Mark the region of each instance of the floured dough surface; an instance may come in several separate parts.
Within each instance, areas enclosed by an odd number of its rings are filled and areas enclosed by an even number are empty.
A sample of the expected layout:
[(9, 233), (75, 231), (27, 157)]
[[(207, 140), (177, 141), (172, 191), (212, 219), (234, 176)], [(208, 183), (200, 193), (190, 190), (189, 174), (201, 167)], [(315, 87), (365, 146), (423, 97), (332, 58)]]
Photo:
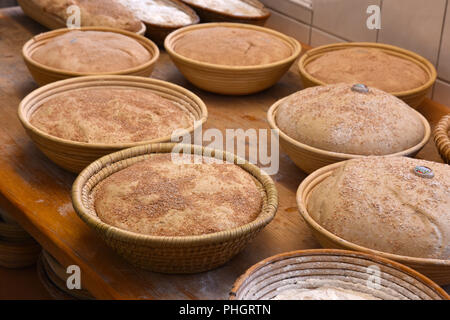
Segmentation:
[(181, 55), (198, 61), (221, 65), (236, 66), (251, 66), (267, 64), (282, 60), (288, 58), (292, 53), (291, 49), (285, 42), (278, 38), (264, 32), (246, 29), (229, 27), (213, 27), (193, 30), (185, 34), (176, 42), (174, 50)]
[(116, 87), (93, 87), (81, 89), (71, 90), (58, 95), (44, 102), (31, 116), (30, 123), (37, 128), (53, 136), (73, 141), (92, 143), (102, 143), (113, 144), (139, 142), (167, 136), (177, 129), (186, 129), (192, 126), (194, 121), (192, 114), (181, 105), (158, 95), (148, 90), (134, 88)]
[(306, 71), (314, 77), (328, 84), (341, 83), (360, 83), (380, 89), (387, 92), (399, 92), (414, 89), (420, 87), (428, 81), (429, 77), (425, 70), (409, 60), (388, 54), (379, 49), (371, 48), (350, 48), (329, 52), (310, 62), (306, 67)]
[(98, 184), (93, 192), (93, 201), (96, 213), (101, 220), (116, 227), (138, 233), (150, 235), (169, 236), (186, 236), (207, 234), (239, 227), (252, 221), (258, 216), (261, 211), (263, 200), (262, 189), (258, 187), (251, 175), (236, 165), (228, 163), (210, 163), (205, 161), (196, 164), (191, 156), (189, 162), (172, 161), (171, 154), (152, 154), (148, 159), (141, 161), (113, 174)]
[(352, 84), (336, 84), (325, 86), (318, 86), (305, 89), (291, 95), (284, 100), (277, 109), (275, 121), (281, 131), (297, 141), (310, 146), (329, 151), (351, 154), (364, 155), (385, 155), (400, 152), (415, 146), (424, 138), (425, 130), (422, 120), (415, 111), (398, 98), (374, 88), (369, 88), (369, 93), (361, 93), (352, 91)]
[(181, 26), (193, 23), (191, 16), (170, 1), (160, 0), (118, 0), (120, 3), (134, 13), (141, 20), (148, 23), (175, 26)]
[(86, 73), (93, 73), (116, 72), (121, 71), (139, 66), (147, 62), (152, 58), (147, 49), (142, 46), (139, 42), (131, 38), (121, 34), (111, 32), (91, 31), (71, 31), (53, 38), (43, 45), (38, 48), (32, 55), (32, 59), (46, 66), (66, 71)]
[(254, 6), (244, 1), (238, 0), (187, 0), (186, 2), (216, 11), (239, 16), (258, 17), (264, 15), (261, 9)]
[(106, 0), (32, 0), (36, 5), (46, 12), (59, 17), (62, 21), (66, 22), (73, 13), (73, 11), (67, 11), (68, 7), (75, 5), (80, 9), (80, 24), (82, 27), (89, 26), (99, 26), (116, 28), (134, 32), (140, 31), (142, 27), (141, 21), (129, 10), (116, 1)]
[[(414, 257), (450, 260), (450, 165), (403, 157), (367, 157), (347, 161), (313, 189), (309, 197), (307, 209), (312, 218), (323, 227), (337, 236), (354, 243), (368, 248), (395, 254)], [(414, 173), (415, 166), (426, 166), (434, 172), (434, 178), (423, 178)]]
[(373, 296), (363, 293), (346, 289), (335, 287), (319, 287), (312, 289), (287, 289), (282, 291), (275, 296), (272, 300), (380, 300)]

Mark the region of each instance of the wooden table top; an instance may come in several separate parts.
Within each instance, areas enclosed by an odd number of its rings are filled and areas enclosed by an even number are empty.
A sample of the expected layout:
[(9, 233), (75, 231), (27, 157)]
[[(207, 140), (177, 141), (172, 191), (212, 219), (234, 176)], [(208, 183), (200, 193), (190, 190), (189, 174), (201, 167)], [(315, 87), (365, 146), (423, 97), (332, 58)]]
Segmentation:
[[(118, 256), (90, 229), (76, 216), (71, 204), (70, 191), (75, 175), (58, 168), (39, 151), (25, 133), (17, 117), (17, 109), (21, 99), (37, 87), (26, 68), (21, 56), (21, 49), (24, 43), (34, 35), (46, 30), (23, 14), (20, 8), (0, 9), (0, 204), (8, 209), (22, 226), (48, 251), (64, 266), (75, 264), (80, 266), (83, 285), (97, 298), (104, 299), (226, 299), (233, 283), (248, 267), (265, 258), (278, 253), (295, 250), (320, 247), (297, 212), (295, 197), (296, 189), (305, 176), (284, 153), (280, 151), (280, 171), (273, 177), (279, 192), (279, 208), (276, 217), (245, 250), (224, 266), (208, 272), (194, 275), (164, 275), (141, 270), (132, 266)], [(243, 97), (229, 97), (212, 94), (197, 89), (188, 83), (177, 70), (166, 54), (162, 53), (152, 77), (172, 82), (187, 88), (201, 97), (208, 107), (209, 117), (205, 128), (231, 129), (268, 128), (266, 113), (271, 104), (283, 97), (301, 89), (300, 77), (294, 65), (278, 84), (262, 93)], [(447, 107), (427, 99), (419, 110), (434, 126), (439, 118), (450, 111)], [(417, 157), (429, 160), (441, 161), (431, 140)]]

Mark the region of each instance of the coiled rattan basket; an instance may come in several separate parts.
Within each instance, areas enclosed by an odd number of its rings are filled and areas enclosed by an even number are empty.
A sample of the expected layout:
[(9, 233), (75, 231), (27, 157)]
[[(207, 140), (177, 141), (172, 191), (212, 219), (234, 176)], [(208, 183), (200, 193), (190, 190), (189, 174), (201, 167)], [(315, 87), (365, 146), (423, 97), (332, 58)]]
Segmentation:
[(374, 255), (350, 251), (323, 249), (303, 250), (284, 253), (270, 257), (256, 264), (247, 270), (235, 283), (230, 294), (230, 299), (243, 300), (264, 300), (273, 299), (282, 291), (290, 289), (312, 289), (323, 286), (330, 286), (350, 290), (367, 294), (379, 299), (388, 300), (396, 299), (407, 300), (446, 300), (450, 299), (447, 293), (435, 283), (421, 274), (405, 266), (390, 260)]
[(105, 223), (98, 218), (92, 204), (91, 193), (93, 189), (98, 183), (112, 174), (145, 159), (152, 153), (171, 153), (175, 144), (153, 144), (131, 148), (105, 156), (90, 165), (80, 173), (72, 188), (72, 200), (74, 209), (83, 221), (97, 232), (116, 252), (134, 265), (157, 272), (170, 273), (192, 273), (204, 271), (217, 267), (225, 263), (239, 252), (274, 218), (278, 203), (277, 190), (271, 178), (259, 168), (229, 153), (192, 145), (185, 145), (181, 153), (200, 155), (233, 162), (251, 174), (264, 191), (265, 195), (262, 209), (260, 214), (254, 221), (236, 228), (215, 233), (193, 236), (180, 236), (176, 237), (143, 235), (117, 228)]
[(437, 125), (434, 131), (434, 140), (437, 148), (442, 158), (445, 163), (450, 164), (450, 113), (441, 119)]

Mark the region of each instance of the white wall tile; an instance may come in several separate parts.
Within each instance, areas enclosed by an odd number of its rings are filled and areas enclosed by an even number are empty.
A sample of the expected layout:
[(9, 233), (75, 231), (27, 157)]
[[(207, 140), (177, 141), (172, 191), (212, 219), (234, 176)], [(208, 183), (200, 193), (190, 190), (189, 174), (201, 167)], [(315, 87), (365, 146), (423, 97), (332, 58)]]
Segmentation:
[(433, 100), (434, 100), (449, 107), (449, 112), (450, 110), (450, 83), (445, 82), (440, 80), (437, 80), (434, 86)]
[(297, 21), (282, 14), (275, 12), (271, 10), (271, 16), (266, 23), (266, 27), (274, 29), (290, 36), (304, 43), (309, 43), (310, 26), (306, 24)]
[(368, 29), (366, 23), (369, 16), (366, 12), (369, 5), (380, 5), (380, 0), (313, 0), (313, 26), (314, 26), (322, 30), (351, 41), (370, 41), (375, 42), (376, 40), (378, 30), (372, 30)]
[(310, 45), (313, 47), (335, 43), (346, 42), (346, 41), (342, 39), (317, 29), (313, 27), (312, 29), (311, 36), (311, 40)]
[(311, 24), (312, 18), (312, 10), (303, 5), (294, 2), (290, 0), (261, 0), (266, 6), (276, 11), (286, 15), (299, 21), (309, 24)]
[(441, 30), (443, 23), (446, 0), (383, 0), (381, 19), (381, 30), (379, 31), (378, 42), (392, 44), (413, 51), (422, 55), (436, 65), (440, 41)]
[(447, 7), (444, 27), (442, 37), (438, 66), (438, 71), (439, 77), (445, 80), (450, 82), (450, 4), (447, 4)]

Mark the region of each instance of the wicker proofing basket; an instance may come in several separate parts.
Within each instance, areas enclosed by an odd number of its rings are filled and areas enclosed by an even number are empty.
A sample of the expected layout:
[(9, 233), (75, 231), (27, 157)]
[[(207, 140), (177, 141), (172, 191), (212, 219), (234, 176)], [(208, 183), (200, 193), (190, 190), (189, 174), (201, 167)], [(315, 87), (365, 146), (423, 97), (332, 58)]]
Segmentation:
[[(270, 29), (246, 24), (222, 23), (207, 23), (182, 28), (170, 34), (165, 41), (165, 46), (166, 50), (175, 64), (184, 76), (192, 83), (196, 86), (207, 91), (221, 94), (232, 95), (245, 95), (261, 91), (272, 86), (286, 73), (301, 51), (301, 47), (297, 40)], [(212, 64), (198, 61), (182, 56), (176, 52), (177, 41), (187, 33), (194, 30), (218, 27), (223, 27), (249, 29), (267, 33), (280, 39), (286, 43), (292, 50), (291, 56), (283, 60), (268, 64), (252, 66), (231, 66)]]
[[(197, 120), (196, 127), (205, 124), (207, 117), (207, 108), (201, 99), (191, 92), (179, 86), (163, 81), (149, 78), (125, 76), (90, 76), (65, 80), (50, 84), (35, 90), (23, 99), (19, 106), (18, 116), (27, 133), (40, 150), (49, 158), (58, 165), (72, 172), (78, 173), (89, 164), (95, 160), (107, 154), (130, 147), (144, 144), (170, 141), (172, 137), (168, 136), (146, 141), (122, 144), (97, 144), (85, 143), (67, 140), (52, 136), (42, 131), (30, 124), (30, 119), (42, 102), (57, 94), (81, 88), (94, 87), (118, 87), (147, 89), (167, 99), (171, 100), (184, 106), (193, 116)], [(194, 132), (194, 126), (185, 129), (190, 133)]]
[(91, 75), (127, 75), (147, 77), (150, 76), (159, 57), (159, 50), (155, 43), (145, 37), (119, 29), (103, 27), (83, 27), (76, 30), (87, 31), (98, 31), (118, 33), (130, 37), (138, 42), (149, 52), (151, 59), (145, 63), (139, 66), (114, 72), (94, 73), (86, 73), (67, 71), (46, 66), (33, 60), (32, 55), (38, 48), (45, 44), (51, 39), (71, 31), (75, 30), (66, 28), (54, 30), (37, 35), (24, 44), (22, 51), (22, 55), (26, 65), (34, 79), (40, 86), (53, 82), (70, 78)]
[[(158, 46), (163, 46), (165, 38), (172, 32), (180, 28), (187, 26), (188, 25), (172, 25), (156, 24), (145, 21), (143, 21), (146, 27), (146, 31), (145, 35), (149, 38), (153, 40)], [(192, 21), (189, 25), (199, 24), (200, 18), (192, 8), (186, 5), (182, 2), (177, 0), (165, 0), (171, 3), (191, 17)]]
[(424, 84), (417, 88), (405, 91), (397, 92), (389, 92), (393, 95), (401, 99), (406, 103), (415, 109), (419, 107), (436, 80), (437, 74), (436, 70), (432, 64), (426, 59), (416, 53), (394, 46), (385, 44), (365, 42), (355, 42), (351, 43), (340, 43), (321, 46), (308, 51), (300, 58), (298, 65), (304, 88), (320, 85), (326, 85), (326, 83), (320, 80), (315, 78), (306, 71), (306, 66), (311, 62), (329, 52), (356, 47), (373, 48), (379, 49), (388, 54), (408, 60), (416, 64), (424, 70), (429, 75), (429, 80)]
[(146, 158), (150, 153), (170, 153), (176, 144), (151, 144), (121, 151), (104, 157), (96, 161), (85, 169), (77, 178), (72, 189), (72, 200), (75, 211), (88, 225), (97, 231), (110, 247), (134, 265), (157, 272), (170, 273), (194, 273), (209, 270), (224, 264), (243, 249), (274, 217), (277, 209), (278, 200), (276, 187), (270, 177), (257, 167), (247, 162), (239, 164), (241, 160), (232, 154), (217, 150), (213, 150), (199, 146), (185, 145), (188, 150), (183, 151), (190, 154), (207, 155), (217, 159), (233, 159), (232, 161), (251, 174), (264, 190), (266, 195), (260, 215), (253, 221), (240, 227), (220, 232), (196, 236), (182, 236), (176, 237), (144, 235), (131, 232), (114, 227), (103, 222), (98, 218), (92, 206), (90, 195), (92, 190), (98, 183), (112, 174)]
[(231, 14), (223, 12), (195, 4), (188, 0), (181, 0), (186, 4), (193, 8), (198, 14), (203, 22), (223, 22), (244, 23), (258, 25), (263, 26), (267, 20), (270, 16), (270, 11), (265, 8), (263, 4), (259, 1), (255, 0), (240, 0), (247, 3), (254, 7), (260, 9), (262, 14), (259, 16), (250, 17), (252, 16), (247, 16)]
[[(385, 300), (399, 299), (404, 300), (449, 300), (450, 298), (446, 292), (436, 284), (421, 274), (405, 266), (390, 260), (370, 254), (359, 253), (350, 251), (338, 250), (318, 249), (314, 250), (303, 250), (284, 253), (270, 257), (256, 264), (247, 270), (235, 283), (230, 295), (231, 300), (265, 300), (272, 299), (284, 290), (295, 289), (312, 289), (322, 286), (331, 286), (363, 293)], [(374, 275), (375, 270), (380, 270), (380, 277), (375, 280)]]
[(333, 248), (350, 250), (363, 252), (376, 255), (402, 263), (422, 273), (441, 285), (450, 284), (450, 260), (445, 260), (422, 258), (403, 256), (371, 249), (361, 246), (341, 238), (319, 225), (309, 214), (307, 209), (309, 197), (313, 189), (322, 181), (331, 175), (334, 170), (344, 164), (342, 163), (336, 163), (320, 169), (309, 175), (300, 185), (297, 191), (297, 204), (301, 215), (310, 228), (315, 237), (324, 248)]
[[(357, 155), (333, 152), (313, 147), (297, 141), (290, 137), (278, 128), (276, 121), (276, 113), (279, 107), (285, 98), (278, 101), (269, 108), (267, 116), (270, 127), (279, 135), (280, 144), (283, 149), (289, 156), (292, 161), (302, 170), (307, 173), (311, 173), (320, 168), (334, 163), (350, 159), (363, 157), (363, 155)], [(421, 119), (425, 129), (424, 137), (417, 145), (403, 151), (392, 154), (389, 156), (407, 156), (414, 157), (425, 145), (428, 141), (431, 135), (431, 129), (428, 122), (419, 112), (415, 111), (418, 117)]]
[(49, 292), (54, 298), (58, 299), (66, 295), (71, 298), (81, 300), (93, 300), (94, 298), (88, 291), (82, 288), (80, 289), (69, 289), (66, 282), (69, 275), (66, 271), (47, 251), (43, 250), (40, 256), (40, 261), (39, 262), (42, 266), (42, 271), (46, 273), (40, 276), (42, 282)]
[[(56, 29), (65, 28), (67, 25), (65, 21), (61, 18), (57, 16), (45, 11), (39, 6), (35, 4), (34, 0), (16, 0), (25, 14), (42, 25), (50, 29)], [(146, 31), (146, 26), (142, 23), (140, 31), (135, 32), (140, 35), (144, 35)]]
[(450, 128), (450, 113), (441, 119), (437, 125), (434, 131), (434, 140), (437, 148), (442, 158), (445, 163), (450, 164), (450, 134), (449, 136)]

